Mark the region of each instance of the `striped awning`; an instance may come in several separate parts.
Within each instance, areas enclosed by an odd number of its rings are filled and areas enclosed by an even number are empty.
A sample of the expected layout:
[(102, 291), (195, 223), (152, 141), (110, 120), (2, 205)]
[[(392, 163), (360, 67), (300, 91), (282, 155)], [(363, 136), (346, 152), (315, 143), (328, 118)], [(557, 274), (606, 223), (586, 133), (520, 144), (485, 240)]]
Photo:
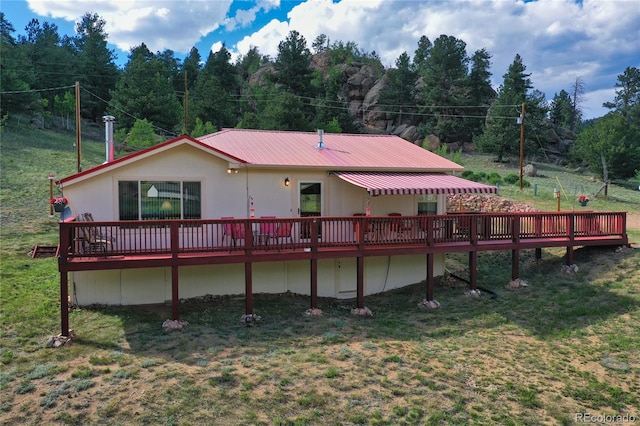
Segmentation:
[(337, 177), (349, 183), (366, 189), (371, 196), (385, 195), (430, 194), (447, 194), (470, 193), (482, 194), (497, 193), (496, 187), (467, 180), (453, 175), (428, 173), (376, 172), (333, 172)]

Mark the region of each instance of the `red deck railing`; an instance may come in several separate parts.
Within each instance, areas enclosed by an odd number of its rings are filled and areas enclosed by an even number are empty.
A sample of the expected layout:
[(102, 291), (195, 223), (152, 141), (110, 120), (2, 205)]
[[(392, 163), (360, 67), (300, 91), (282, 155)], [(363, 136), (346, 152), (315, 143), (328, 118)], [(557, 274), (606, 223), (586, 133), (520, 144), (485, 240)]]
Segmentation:
[(522, 244), (553, 245), (581, 245), (581, 241), (590, 240), (592, 245), (602, 240), (602, 245), (626, 243), (626, 212), (537, 212), (533, 213), (494, 213), (415, 216), (377, 216), (285, 218), (126, 221), (108, 222), (60, 222), (60, 258), (65, 259), (100, 257), (174, 255), (194, 253), (207, 253), (212, 256), (239, 252), (252, 253), (297, 251), (355, 249), (441, 247), (441, 252), (456, 245), (485, 245), (488, 250), (492, 244), (509, 242)]

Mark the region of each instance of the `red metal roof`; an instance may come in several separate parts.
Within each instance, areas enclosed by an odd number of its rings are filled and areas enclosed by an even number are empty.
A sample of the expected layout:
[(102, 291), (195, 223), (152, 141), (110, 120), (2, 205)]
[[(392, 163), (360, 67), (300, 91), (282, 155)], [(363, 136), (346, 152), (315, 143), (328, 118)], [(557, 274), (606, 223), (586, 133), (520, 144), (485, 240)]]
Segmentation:
[(332, 170), (376, 170), (419, 171), (463, 171), (463, 167), (396, 136), (387, 135), (343, 134), (325, 133), (322, 138), (324, 148), (318, 148), (319, 135), (314, 132), (271, 131), (238, 129), (225, 129), (219, 132), (200, 137), (198, 140), (216, 150), (240, 159), (249, 165), (272, 167), (309, 167), (326, 168)]
[(184, 135), (165, 142), (83, 171), (56, 181), (57, 184), (68, 184), (146, 157), (172, 148), (177, 145), (187, 143), (209, 151), (214, 155), (245, 166), (270, 167), (290, 167), (317, 168), (332, 170), (409, 171), (434, 172), (464, 171), (462, 166), (411, 143), (399, 137), (389, 135), (339, 134), (327, 133), (323, 134), (323, 149), (318, 148), (319, 134), (312, 132), (272, 131), (239, 129), (225, 129), (218, 132), (195, 139)]
[(497, 188), (471, 181), (451, 175), (422, 173), (346, 172), (335, 172), (336, 176), (354, 185), (365, 188), (371, 196), (384, 195), (429, 194), (483, 193), (497, 193)]

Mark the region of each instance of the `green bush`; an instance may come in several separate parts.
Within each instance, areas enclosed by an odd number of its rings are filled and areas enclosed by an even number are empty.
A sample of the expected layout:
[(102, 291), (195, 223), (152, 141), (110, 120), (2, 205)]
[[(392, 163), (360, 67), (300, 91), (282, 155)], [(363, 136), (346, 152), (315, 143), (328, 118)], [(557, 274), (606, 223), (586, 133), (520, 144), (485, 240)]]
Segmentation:
[(486, 179), (488, 183), (494, 186), (503, 182), (503, 180), (501, 176), (496, 172), (492, 172), (488, 174)]
[(461, 175), (462, 178), (470, 180), (474, 180), (475, 173), (473, 171), (469, 170), (465, 170)]
[(503, 179), (504, 182), (512, 185), (516, 183), (519, 183), (520, 178), (519, 175), (513, 173), (509, 173), (511, 174), (506, 175)]

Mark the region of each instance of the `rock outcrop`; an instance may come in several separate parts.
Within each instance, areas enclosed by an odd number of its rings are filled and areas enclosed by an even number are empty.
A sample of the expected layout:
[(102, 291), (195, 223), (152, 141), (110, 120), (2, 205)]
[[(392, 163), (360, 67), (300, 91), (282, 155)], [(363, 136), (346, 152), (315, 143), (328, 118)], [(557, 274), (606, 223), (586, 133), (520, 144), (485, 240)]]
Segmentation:
[[(383, 134), (393, 134), (418, 145), (424, 146), (431, 151), (440, 148), (442, 142), (434, 135), (429, 135), (425, 138), (417, 126), (419, 123), (414, 115), (398, 113), (389, 114), (380, 104), (381, 95), (389, 84), (388, 72), (381, 65), (374, 62), (350, 62), (337, 65), (331, 63), (331, 59), (327, 51), (312, 55), (311, 68), (320, 72), (324, 79), (329, 77), (331, 69), (340, 71), (340, 85), (338, 96), (358, 126), (365, 132)], [(543, 133), (540, 138), (541, 148), (539, 153), (544, 161), (560, 164), (566, 164), (566, 157), (577, 137), (575, 133), (567, 129), (549, 125), (549, 130)], [(248, 77), (248, 84), (263, 85), (265, 81), (265, 75), (277, 72), (272, 64), (265, 64)], [(460, 140), (448, 144), (447, 151), (456, 151), (460, 149), (466, 152), (471, 152), (475, 149), (471, 140)], [(421, 76), (415, 83), (415, 94), (421, 93), (425, 84)], [(414, 104), (417, 99), (407, 99), (406, 104)]]

